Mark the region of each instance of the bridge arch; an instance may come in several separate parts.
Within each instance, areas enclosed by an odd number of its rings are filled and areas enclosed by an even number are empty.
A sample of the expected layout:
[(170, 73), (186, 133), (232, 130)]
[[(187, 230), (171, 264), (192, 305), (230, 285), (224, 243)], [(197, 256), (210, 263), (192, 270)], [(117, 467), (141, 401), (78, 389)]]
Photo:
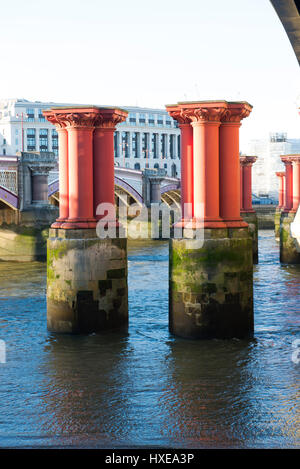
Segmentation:
[[(132, 199), (133, 199), (134, 203), (138, 203), (141, 206), (143, 202), (143, 198), (141, 194), (129, 184), (125, 181), (119, 177), (115, 176), (115, 196), (119, 199), (125, 201), (124, 193)], [(52, 197), (55, 201), (59, 202), (59, 179), (51, 182), (48, 186), (48, 197), (50, 198)]]

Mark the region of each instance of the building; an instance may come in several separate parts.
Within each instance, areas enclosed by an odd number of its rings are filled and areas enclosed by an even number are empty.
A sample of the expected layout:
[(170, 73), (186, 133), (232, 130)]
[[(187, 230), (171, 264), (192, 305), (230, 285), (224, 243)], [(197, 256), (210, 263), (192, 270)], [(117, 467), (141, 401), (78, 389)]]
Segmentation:
[[(115, 134), (115, 164), (133, 169), (156, 168), (164, 168), (169, 176), (180, 177), (180, 131), (177, 122), (173, 120), (165, 110), (136, 107), (124, 107), (129, 113), (126, 121), (118, 125)], [(19, 151), (38, 151), (45, 152), (52, 151), (58, 156), (58, 135), (52, 124), (45, 120), (42, 111), (55, 106), (75, 106), (74, 103), (56, 103), (52, 102), (28, 101), (24, 99), (8, 99), (0, 101), (0, 155), (14, 155)]]
[(281, 155), (288, 154), (300, 154), (300, 139), (288, 139), (287, 134), (282, 132), (280, 133), (271, 133), (268, 139), (253, 140), (248, 144), (247, 154), (252, 155), (256, 155), (258, 158), (252, 169), (252, 189), (254, 197), (270, 199), (276, 203), (278, 200), (278, 179), (275, 173), (279, 171), (284, 171), (285, 167), (280, 158)]

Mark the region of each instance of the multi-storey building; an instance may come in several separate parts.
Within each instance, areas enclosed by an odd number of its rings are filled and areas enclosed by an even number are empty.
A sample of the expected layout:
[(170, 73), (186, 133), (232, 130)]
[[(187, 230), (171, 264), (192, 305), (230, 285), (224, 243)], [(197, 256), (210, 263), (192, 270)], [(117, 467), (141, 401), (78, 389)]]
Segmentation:
[(278, 179), (276, 176), (276, 172), (285, 170), (284, 164), (283, 164), (279, 156), (286, 154), (293, 154), (300, 153), (300, 139), (288, 139), (286, 133), (271, 133), (268, 139), (252, 140), (248, 146), (248, 155), (256, 155), (258, 158), (252, 169), (252, 190), (254, 195), (258, 197), (268, 197), (276, 201), (278, 200)]
[[(169, 176), (180, 177), (180, 130), (176, 121), (171, 118), (165, 110), (135, 107), (124, 107), (129, 113), (126, 121), (118, 125), (115, 134), (115, 164), (133, 169), (156, 168), (164, 168)], [(52, 151), (58, 156), (58, 135), (52, 124), (43, 117), (42, 110), (56, 106), (75, 106), (75, 103), (32, 102), (22, 99), (0, 100), (0, 155), (14, 155), (19, 151)]]

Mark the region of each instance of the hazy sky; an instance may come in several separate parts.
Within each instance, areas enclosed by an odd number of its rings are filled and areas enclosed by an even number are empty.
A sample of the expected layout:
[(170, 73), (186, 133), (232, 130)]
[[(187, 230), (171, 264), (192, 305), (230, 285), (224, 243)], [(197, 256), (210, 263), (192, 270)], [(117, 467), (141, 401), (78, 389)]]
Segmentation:
[(165, 104), (185, 100), (224, 99), (231, 100), (246, 100), (254, 106), (252, 115), (244, 120), (241, 132), (241, 150), (249, 139), (266, 136), (270, 131), (286, 131), (290, 137), (300, 137), (300, 118), (297, 107), (300, 102), (300, 68), (285, 32), (269, 0), (113, 0), (53, 0), (49, 2), (33, 0), (1, 1), (0, 28), (0, 98), (16, 97), (44, 101), (146, 106), (163, 108)]

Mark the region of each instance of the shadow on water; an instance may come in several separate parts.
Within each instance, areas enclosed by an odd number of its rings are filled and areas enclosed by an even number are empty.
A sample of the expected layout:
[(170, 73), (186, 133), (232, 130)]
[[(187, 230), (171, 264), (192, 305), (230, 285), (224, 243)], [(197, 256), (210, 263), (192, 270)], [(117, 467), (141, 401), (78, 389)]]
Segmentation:
[(189, 341), (172, 337), (168, 331), (168, 242), (128, 243), (130, 325), (128, 334), (112, 333), (100, 335), (74, 336), (49, 334), (46, 330), (45, 269), (44, 264), (16, 265), (0, 263), (0, 337), (7, 343), (7, 364), (0, 364), (0, 446), (36, 446), (103, 447), (167, 446), (192, 448), (201, 447), (299, 447), (299, 366), (291, 361), (293, 339), (299, 337), (300, 268), (280, 265), (278, 259), (278, 247), (271, 232), (260, 232), (260, 264), (255, 267), (255, 339), (250, 341), (231, 340)]

